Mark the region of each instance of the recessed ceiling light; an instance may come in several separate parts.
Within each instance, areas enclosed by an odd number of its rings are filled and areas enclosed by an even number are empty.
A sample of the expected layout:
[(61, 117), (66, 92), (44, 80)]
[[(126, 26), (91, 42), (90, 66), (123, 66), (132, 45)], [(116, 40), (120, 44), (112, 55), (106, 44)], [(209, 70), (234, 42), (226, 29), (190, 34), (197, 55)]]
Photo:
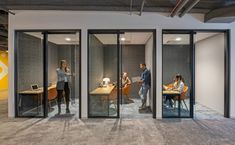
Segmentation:
[(121, 37), (120, 39), (121, 41), (125, 41), (127, 39), (125, 37)]
[(183, 40), (182, 39), (181, 37), (178, 37), (174, 40), (179, 41)]
[(71, 41), (71, 38), (65, 38), (66, 41)]

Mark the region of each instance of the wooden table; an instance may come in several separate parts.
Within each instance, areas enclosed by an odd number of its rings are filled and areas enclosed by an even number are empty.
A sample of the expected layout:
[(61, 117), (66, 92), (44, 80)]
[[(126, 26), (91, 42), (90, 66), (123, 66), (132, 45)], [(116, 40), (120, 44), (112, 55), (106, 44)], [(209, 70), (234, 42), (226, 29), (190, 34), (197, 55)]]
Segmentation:
[(102, 104), (101, 104), (103, 108), (104, 106), (104, 104), (107, 100), (108, 102), (108, 116), (109, 114), (110, 97), (114, 90), (115, 86), (116, 85), (109, 85), (105, 87), (99, 87), (90, 92), (90, 95), (94, 97), (99, 97), (99, 100), (101, 100)]
[(113, 90), (115, 87), (114, 85), (110, 85), (106, 87), (99, 87), (94, 90), (90, 92), (90, 95), (110, 95)]
[(163, 93), (163, 95), (177, 95), (175, 96), (182, 94), (178, 91), (174, 90), (164, 90)]
[[(44, 93), (43, 87), (39, 88), (35, 90), (28, 90), (20, 91), (19, 94), (25, 96), (37, 97), (37, 112), (39, 115), (39, 107), (40, 103), (42, 104), (43, 93)], [(57, 94), (56, 85), (51, 85), (53, 86), (49, 86), (48, 89), (48, 101), (55, 99), (57, 96)], [(20, 101), (21, 103), (21, 100)]]

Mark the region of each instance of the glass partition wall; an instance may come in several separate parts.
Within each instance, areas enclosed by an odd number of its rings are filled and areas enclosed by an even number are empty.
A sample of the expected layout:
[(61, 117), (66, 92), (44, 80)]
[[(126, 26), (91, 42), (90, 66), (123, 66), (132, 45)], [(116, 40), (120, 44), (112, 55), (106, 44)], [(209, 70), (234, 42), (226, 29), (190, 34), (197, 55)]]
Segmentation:
[[(16, 82), (16, 90), (17, 88), (16, 97), (16, 103), (17, 115), (15, 116), (33, 116), (42, 117), (46, 114), (44, 114), (45, 104), (43, 100), (44, 92), (45, 94), (43, 87), (44, 87), (44, 83), (43, 78), (44, 80), (43, 67), (43, 34), (40, 32), (17, 32), (16, 35), (16, 48), (17, 50), (16, 63), (15, 65), (17, 69), (16, 74), (17, 77)], [(37, 34), (37, 37), (32, 36)], [(35, 89), (35, 91), (31, 90)]]
[(185, 117), (193, 117), (193, 103), (192, 105), (193, 97), (193, 74), (194, 70), (193, 57), (193, 35), (191, 32), (183, 31), (175, 32), (167, 31), (163, 31), (163, 60), (162, 58), (163, 64), (162, 68), (163, 70), (163, 91), (162, 95), (163, 99), (162, 105), (163, 111), (163, 117), (167, 118), (170, 117), (178, 118)]
[[(80, 35), (79, 31), (16, 31), (16, 46), (15, 50), (16, 54), (16, 61), (15, 68), (16, 72), (15, 79), (16, 85), (15, 83), (16, 88), (15, 92), (16, 96), (16, 117), (42, 117), (53, 116), (58, 114), (58, 91), (57, 82), (59, 81), (57, 75), (57, 70), (61, 68), (61, 60), (66, 61), (67, 65), (68, 75), (67, 79), (63, 78), (64, 82), (68, 82), (68, 91), (65, 91), (65, 87), (62, 88), (61, 99), (61, 114), (69, 113), (78, 115), (79, 109), (81, 105), (78, 105), (78, 101), (80, 97), (80, 50), (79, 45), (80, 39)], [(69, 106), (69, 111), (66, 110), (65, 106)]]
[(118, 47), (119, 39), (119, 34), (111, 32), (106, 33), (89, 31), (89, 68), (88, 81), (89, 79), (88, 86), (89, 86), (88, 91), (89, 95), (88, 102), (88, 117), (119, 117), (119, 75), (119, 51)]

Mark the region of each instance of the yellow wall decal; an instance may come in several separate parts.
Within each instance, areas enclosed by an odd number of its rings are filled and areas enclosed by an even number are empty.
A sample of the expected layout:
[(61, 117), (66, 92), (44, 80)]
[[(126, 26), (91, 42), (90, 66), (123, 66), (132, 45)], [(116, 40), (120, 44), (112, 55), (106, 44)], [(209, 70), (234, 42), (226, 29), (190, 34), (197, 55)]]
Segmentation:
[(5, 51), (0, 51), (0, 90), (4, 90), (8, 89), (8, 53)]

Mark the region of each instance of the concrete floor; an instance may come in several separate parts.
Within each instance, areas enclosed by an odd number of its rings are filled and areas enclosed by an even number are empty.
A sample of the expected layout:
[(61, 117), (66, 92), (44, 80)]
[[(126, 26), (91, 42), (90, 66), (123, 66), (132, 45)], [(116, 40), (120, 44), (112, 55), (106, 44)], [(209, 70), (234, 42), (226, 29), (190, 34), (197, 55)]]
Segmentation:
[[(138, 118), (104, 119), (89, 119), (79, 120), (76, 115), (72, 116), (65, 116), (57, 117), (53, 116), (45, 119), (36, 119), (38, 118), (28, 119), (24, 118), (12, 119), (7, 118), (6, 109), (0, 109), (0, 145), (159, 145), (231, 145), (235, 145), (235, 119), (226, 119), (217, 114), (218, 116), (214, 118), (206, 118), (205, 116), (200, 118), (199, 115), (194, 119), (169, 119), (157, 120), (149, 118)], [(7, 102), (1, 101), (0, 104), (1, 108), (7, 108)]]
[(139, 108), (142, 104), (141, 100), (139, 99), (134, 98), (130, 100), (134, 101), (131, 103), (124, 103), (121, 105), (120, 106), (120, 117), (123, 118), (131, 118), (133, 119), (150, 118), (151, 120), (152, 116), (152, 112), (144, 111), (145, 110), (141, 111), (140, 112)]

